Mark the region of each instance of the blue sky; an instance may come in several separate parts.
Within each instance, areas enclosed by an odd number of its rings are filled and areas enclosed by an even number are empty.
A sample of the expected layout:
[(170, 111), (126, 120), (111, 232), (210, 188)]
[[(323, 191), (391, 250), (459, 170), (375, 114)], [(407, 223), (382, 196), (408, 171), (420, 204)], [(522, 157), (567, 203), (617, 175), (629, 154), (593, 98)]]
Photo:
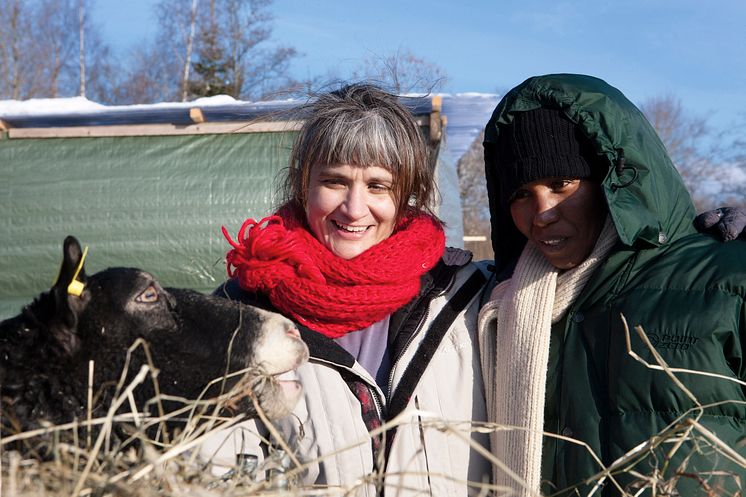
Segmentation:
[[(601, 77), (624, 92), (631, 99), (638, 103), (650, 97), (672, 94), (682, 99), (687, 111), (708, 118), (713, 128), (722, 129), (738, 121), (746, 121), (746, 0), (711, 0), (707, 2), (688, 0), (577, 0), (409, 1), (367, 1), (275, 0), (271, 8), (274, 15), (274, 39), (295, 47), (303, 54), (291, 67), (297, 77), (321, 75), (344, 77), (367, 56), (384, 56), (397, 50), (408, 50), (442, 67), (448, 75), (447, 92), (503, 92), (531, 75), (555, 72), (579, 72)], [(94, 0), (94, 17), (106, 39), (122, 56), (128, 47), (154, 34), (153, 0)]]

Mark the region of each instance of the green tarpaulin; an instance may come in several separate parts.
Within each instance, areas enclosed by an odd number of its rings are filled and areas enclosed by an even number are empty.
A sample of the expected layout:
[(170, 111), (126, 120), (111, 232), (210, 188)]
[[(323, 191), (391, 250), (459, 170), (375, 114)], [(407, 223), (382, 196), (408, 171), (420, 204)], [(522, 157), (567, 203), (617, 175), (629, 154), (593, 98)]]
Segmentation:
[(245, 218), (265, 216), (277, 201), (279, 171), (286, 165), (295, 133), (290, 132), (81, 138), (0, 139), (0, 235), (0, 319), (11, 315), (54, 282), (61, 258), (63, 238), (70, 233), (90, 248), (86, 267), (89, 274), (110, 266), (136, 266), (153, 273), (164, 286), (178, 286), (210, 291), (225, 279), (224, 255), (229, 247), (220, 230), (223, 224), (234, 237)]

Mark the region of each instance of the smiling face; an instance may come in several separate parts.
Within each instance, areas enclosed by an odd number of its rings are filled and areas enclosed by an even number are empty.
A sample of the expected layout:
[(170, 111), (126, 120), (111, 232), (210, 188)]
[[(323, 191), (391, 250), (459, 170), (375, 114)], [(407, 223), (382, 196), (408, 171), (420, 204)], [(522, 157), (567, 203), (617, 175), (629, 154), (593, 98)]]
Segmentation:
[(561, 269), (567, 269), (577, 266), (589, 256), (601, 232), (607, 212), (607, 207), (600, 186), (596, 183), (587, 179), (545, 178), (522, 185), (511, 197), (510, 209), (512, 218), (519, 231), (537, 246), (548, 261), (554, 266)]
[(392, 233), (396, 224), (397, 204), (393, 188), (393, 177), (390, 171), (380, 166), (369, 166), (365, 167), (346, 164), (334, 165), (314, 166), (310, 173), (306, 207), (306, 214), (308, 223), (314, 236), (334, 254), (344, 259), (351, 259), (389, 237)]

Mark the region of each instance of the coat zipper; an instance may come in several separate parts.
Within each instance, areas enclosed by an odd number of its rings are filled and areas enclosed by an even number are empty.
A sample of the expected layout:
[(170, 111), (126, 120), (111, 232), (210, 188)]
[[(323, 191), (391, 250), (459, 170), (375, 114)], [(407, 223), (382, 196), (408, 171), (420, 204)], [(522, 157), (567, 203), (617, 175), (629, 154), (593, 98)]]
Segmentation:
[(314, 357), (313, 359), (317, 362), (321, 362), (332, 366), (335, 368), (341, 368), (357, 376), (361, 381), (367, 385), (373, 399), (379, 419), (383, 424), (384, 420), (384, 412), (383, 403), (376, 387), (372, 386), (370, 382), (351, 368), (322, 358)]
[(430, 300), (428, 306), (415, 331), (408, 339), (405, 345), (401, 350), (401, 352), (392, 365), (387, 386), (390, 397), (393, 393), (393, 385), (395, 369), (397, 365), (400, 360), (405, 354), (407, 350), (414, 340), (415, 337), (418, 336), (421, 330), (428, 318), (430, 313)]
[(368, 387), (372, 395), (373, 400), (376, 407), (377, 412), (379, 420), (384, 424), (384, 419), (383, 406), (379, 395), (377, 389)]
[(388, 387), (389, 396), (393, 395), (393, 384), (395, 369), (399, 361), (405, 354), (407, 350), (414, 340), (415, 337), (418, 336), (424, 324), (428, 320), (430, 312), (430, 305), (434, 299), (444, 295), (449, 291), (454, 284), (456, 278), (451, 275), (447, 286), (440, 291), (432, 298), (428, 299), (428, 305), (422, 318), (421, 318), (415, 331), (408, 339), (401, 351), (401, 352), (392, 365), (387, 387)]

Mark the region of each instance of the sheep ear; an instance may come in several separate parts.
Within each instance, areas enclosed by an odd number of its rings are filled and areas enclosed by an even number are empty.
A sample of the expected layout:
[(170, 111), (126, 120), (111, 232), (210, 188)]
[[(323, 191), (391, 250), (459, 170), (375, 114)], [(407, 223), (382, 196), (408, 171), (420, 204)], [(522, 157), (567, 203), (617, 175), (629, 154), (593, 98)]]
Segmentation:
[(85, 272), (82, 264), (83, 253), (80, 244), (76, 238), (72, 236), (67, 236), (63, 243), (63, 259), (57, 279), (54, 284), (54, 288), (63, 287), (67, 287), (73, 281), (79, 266), (81, 266), (78, 275), (82, 280), (85, 280)]
[(80, 298), (87, 280), (84, 267), (85, 252), (81, 250), (81, 246), (76, 238), (68, 235), (63, 242), (63, 259), (57, 279), (52, 288), (55, 302), (55, 313), (61, 322), (73, 330), (77, 324), (77, 316), (75, 310), (78, 306), (71, 305), (71, 300)]

